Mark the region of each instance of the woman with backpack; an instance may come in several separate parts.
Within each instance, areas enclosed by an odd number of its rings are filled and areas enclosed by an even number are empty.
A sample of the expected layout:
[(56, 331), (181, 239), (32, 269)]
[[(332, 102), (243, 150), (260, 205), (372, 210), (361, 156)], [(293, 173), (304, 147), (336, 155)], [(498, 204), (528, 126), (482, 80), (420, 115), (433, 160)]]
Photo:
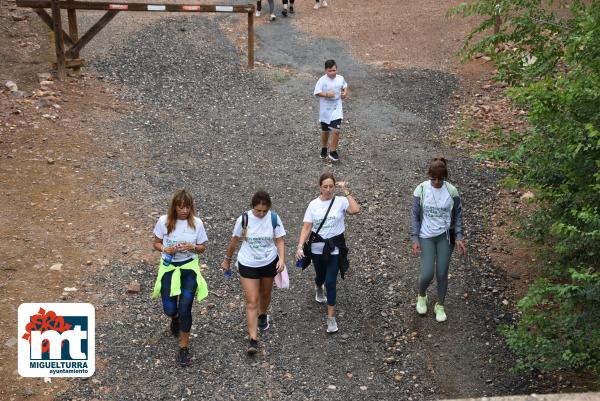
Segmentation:
[(428, 299), (426, 293), (427, 289), (433, 278), (434, 272), (437, 280), (437, 302), (434, 307), (435, 317), (438, 322), (444, 322), (447, 318), (444, 305), (448, 284), (448, 272), (451, 255), (455, 245), (463, 257), (467, 253), (463, 232), (462, 207), (458, 191), (451, 183), (447, 181), (448, 173), (446, 160), (442, 157), (436, 157), (431, 162), (428, 169), (429, 180), (423, 182), (417, 186), (413, 194), (413, 201), (410, 222), (410, 232), (412, 243), (412, 251), (415, 256), (420, 256), (421, 264), (416, 310), (419, 314), (423, 315), (427, 314)]
[(285, 269), (285, 252), (284, 241), (285, 231), (281, 220), (277, 214), (271, 210), (271, 198), (267, 192), (259, 191), (254, 194), (251, 201), (251, 209), (240, 216), (236, 221), (233, 231), (232, 237), (221, 266), (224, 272), (231, 271), (231, 261), (239, 240), (242, 239), (242, 244), (237, 256), (237, 265), (240, 276), (240, 281), (244, 291), (246, 306), (246, 316), (248, 331), (248, 354), (254, 354), (258, 351), (257, 336), (258, 329), (265, 330), (269, 329), (269, 315), (267, 314), (270, 302), (274, 277)]
[[(350, 192), (345, 182), (336, 182), (334, 175), (329, 172), (321, 174), (319, 181), (320, 196), (310, 202), (306, 210), (295, 257), (298, 261), (303, 260), (303, 269), (308, 266), (307, 262), (312, 259), (315, 269), (315, 300), (319, 303), (327, 303), (327, 333), (334, 333), (338, 331), (336, 316), (336, 287), (338, 271), (343, 278), (349, 265), (347, 257), (348, 251), (345, 241), (344, 233), (345, 229), (344, 219), (346, 214), (356, 214), (360, 212), (360, 207)], [(343, 196), (335, 196), (336, 187), (342, 191)], [(308, 240), (306, 252), (303, 245)]]

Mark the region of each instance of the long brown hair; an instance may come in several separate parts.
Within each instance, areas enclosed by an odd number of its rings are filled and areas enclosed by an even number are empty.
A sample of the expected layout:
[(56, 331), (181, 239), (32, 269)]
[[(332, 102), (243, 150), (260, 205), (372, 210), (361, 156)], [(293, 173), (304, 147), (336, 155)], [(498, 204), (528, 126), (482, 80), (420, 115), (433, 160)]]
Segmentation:
[(178, 189), (174, 194), (171, 201), (167, 215), (167, 234), (170, 234), (175, 228), (177, 220), (177, 212), (176, 207), (188, 207), (190, 211), (188, 215), (187, 221), (188, 225), (195, 230), (195, 221), (194, 223), (195, 214), (194, 203), (192, 195), (184, 189)]

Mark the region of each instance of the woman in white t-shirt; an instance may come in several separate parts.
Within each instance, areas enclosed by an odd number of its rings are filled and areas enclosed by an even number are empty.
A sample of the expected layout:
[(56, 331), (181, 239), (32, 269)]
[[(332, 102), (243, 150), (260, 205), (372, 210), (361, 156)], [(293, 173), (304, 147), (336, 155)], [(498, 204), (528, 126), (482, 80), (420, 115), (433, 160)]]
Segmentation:
[(222, 264), (222, 268), (225, 272), (230, 271), (232, 258), (239, 240), (242, 239), (242, 244), (237, 256), (237, 265), (240, 276), (240, 281), (244, 291), (246, 304), (246, 317), (249, 336), (247, 354), (254, 354), (258, 351), (257, 336), (259, 327), (262, 331), (269, 329), (269, 315), (267, 314), (270, 303), (274, 277), (285, 268), (285, 252), (284, 241), (285, 231), (281, 220), (277, 214), (271, 210), (271, 197), (266, 191), (258, 191), (253, 196), (251, 202), (252, 208), (237, 219), (233, 230), (232, 237)]
[(163, 304), (164, 313), (171, 318), (170, 329), (173, 335), (180, 338), (180, 347), (177, 357), (177, 362), (183, 366), (191, 365), (191, 360), (188, 347), (192, 320), (191, 308), (195, 296), (200, 300), (204, 299), (208, 293), (207, 285), (199, 271), (198, 254), (203, 253), (206, 249), (207, 236), (202, 221), (195, 215), (194, 202), (191, 194), (184, 189), (176, 191), (173, 196), (167, 214), (160, 217), (155, 225), (154, 232), (153, 248), (161, 253), (161, 261), (157, 278), (154, 287), (153, 296), (161, 296)]
[(437, 322), (442, 322), (447, 319), (444, 303), (448, 285), (448, 272), (451, 255), (455, 245), (463, 256), (467, 253), (464, 240), (462, 218), (462, 207), (457, 189), (447, 181), (448, 174), (446, 160), (442, 157), (436, 157), (430, 164), (428, 171), (429, 180), (425, 181), (417, 186), (413, 194), (413, 203), (411, 211), (410, 228), (413, 255), (421, 257), (421, 268), (419, 280), (419, 288), (416, 307), (418, 313), (423, 315), (427, 313), (427, 305), (428, 301), (426, 291), (433, 278), (435, 272), (437, 283), (437, 302), (434, 308)]
[[(360, 207), (350, 192), (345, 182), (336, 182), (332, 173), (326, 172), (319, 179), (320, 196), (310, 202), (304, 216), (302, 228), (296, 253), (296, 260), (304, 259), (303, 244), (312, 235), (311, 247), (312, 259), (316, 271), (315, 284), (315, 300), (320, 303), (327, 303), (327, 333), (334, 333), (338, 331), (335, 315), (337, 275), (339, 271), (343, 277), (349, 265), (347, 257), (348, 249), (345, 243), (344, 233), (345, 229), (344, 219), (346, 214), (356, 214), (360, 212)], [(335, 196), (335, 190), (336, 186), (343, 192), (344, 196)]]

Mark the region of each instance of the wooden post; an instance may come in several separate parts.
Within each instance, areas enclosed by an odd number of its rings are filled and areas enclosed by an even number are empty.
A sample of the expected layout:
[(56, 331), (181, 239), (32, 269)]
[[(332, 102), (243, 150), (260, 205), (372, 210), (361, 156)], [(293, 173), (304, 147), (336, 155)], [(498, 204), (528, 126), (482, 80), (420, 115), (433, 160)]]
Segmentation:
[(494, 27), (494, 34), (498, 34), (500, 31), (501, 23), (500, 6), (499, 2), (497, 2), (495, 8)]
[(53, 28), (55, 40), (57, 63), (58, 79), (62, 81), (66, 78), (65, 63), (65, 58), (63, 38), (62, 33), (62, 22), (60, 12), (60, 7), (59, 0), (51, 0), (51, 4), (53, 24)]
[(117, 15), (119, 11), (109, 10), (74, 44), (67, 52), (67, 55), (72, 58), (74, 54), (78, 54), (81, 49), (99, 32)]
[[(69, 30), (69, 35), (74, 43), (78, 41), (78, 34), (77, 17), (75, 9), (69, 9), (67, 10)], [(74, 67), (73, 70), (75, 74), (79, 75), (80, 71), (80, 67)], [(74, 59), (79, 59), (79, 52), (75, 52), (72, 57)], [(75, 0), (68, 0), (69, 2), (73, 2)]]
[(254, 69), (254, 37), (254, 6), (248, 14), (248, 69)]

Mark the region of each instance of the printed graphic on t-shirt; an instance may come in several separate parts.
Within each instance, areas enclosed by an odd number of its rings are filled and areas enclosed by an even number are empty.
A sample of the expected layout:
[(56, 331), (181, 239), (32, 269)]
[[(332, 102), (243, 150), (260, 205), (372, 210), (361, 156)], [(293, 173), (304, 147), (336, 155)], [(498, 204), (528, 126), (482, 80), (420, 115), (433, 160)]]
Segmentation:
[[(277, 256), (277, 250), (274, 238), (278, 238), (285, 235), (285, 231), (281, 219), (277, 216), (277, 226), (273, 230), (272, 217), (270, 210), (264, 217), (260, 218), (253, 215), (252, 211), (247, 211), (248, 223), (246, 231), (246, 237), (242, 244), (238, 253), (237, 260), (246, 267), (260, 267), (270, 264)], [(240, 216), (236, 221), (232, 235), (242, 238), (242, 217)]]
[(341, 96), (342, 89), (347, 88), (347, 84), (342, 75), (337, 75), (333, 80), (326, 75), (323, 75), (317, 82), (314, 91), (314, 95), (321, 93), (334, 92), (334, 97), (330, 98), (320, 97), (320, 102), (319, 121), (327, 124), (334, 120), (343, 119), (342, 101)]
[[(320, 232), (325, 230), (326, 231), (330, 230), (331, 229), (335, 226), (336, 222), (336, 216), (333, 216), (329, 215), (323, 224)], [(318, 228), (323, 220), (323, 218), (317, 218), (319, 217), (315, 218), (312, 225)]]
[(425, 238), (431, 238), (442, 234), (451, 227), (451, 216), (453, 204), (453, 200), (449, 192), (445, 186), (441, 188), (433, 188), (429, 182), (423, 186), (424, 196), (422, 207), (423, 217), (420, 233), (420, 237)]
[[(167, 229), (166, 225), (168, 216), (164, 215), (159, 218), (154, 229), (154, 234), (157, 238), (162, 239), (162, 245), (165, 247), (170, 247), (182, 243), (190, 243), (194, 245), (205, 243), (208, 239), (202, 222), (198, 217), (194, 217), (195, 229), (190, 226), (186, 220), (177, 220), (175, 228), (171, 233), (167, 234)], [(177, 262), (199, 257), (192, 251), (178, 251), (173, 257), (173, 261)], [(165, 254), (162, 255), (164, 258)]]
[[(323, 225), (319, 231), (319, 235), (324, 239), (331, 238), (343, 233), (345, 230), (344, 220), (346, 211), (349, 206), (348, 199), (345, 197), (336, 196), (335, 200)], [(316, 232), (326, 213), (331, 201), (321, 201), (318, 197), (309, 203), (303, 221), (312, 223), (312, 231)], [(311, 249), (313, 253), (322, 254), (324, 243), (312, 243)], [(339, 254), (337, 246), (331, 254)]]

